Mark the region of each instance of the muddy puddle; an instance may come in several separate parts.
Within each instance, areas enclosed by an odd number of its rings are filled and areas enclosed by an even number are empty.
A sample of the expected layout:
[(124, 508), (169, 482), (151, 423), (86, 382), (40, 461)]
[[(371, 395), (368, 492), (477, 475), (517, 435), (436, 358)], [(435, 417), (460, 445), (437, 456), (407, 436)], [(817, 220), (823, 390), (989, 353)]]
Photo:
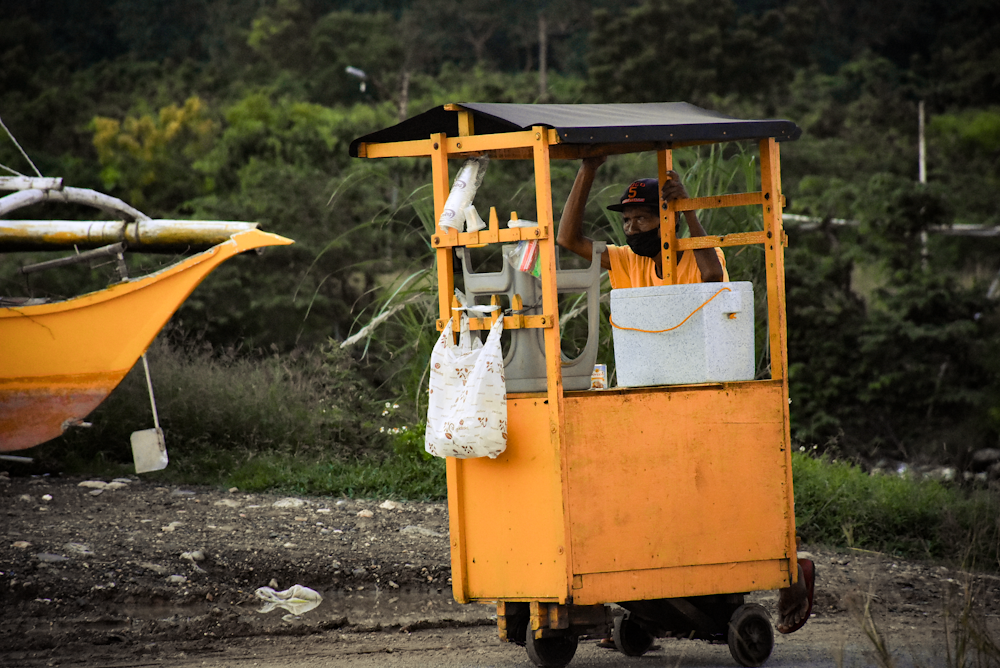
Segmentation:
[(491, 604), (457, 604), (449, 592), (381, 589), (346, 592), (342, 590), (320, 591), (324, 598), (318, 606), (302, 614), (292, 614), (279, 607), (265, 613), (259, 612), (268, 606), (261, 600), (249, 598), (237, 604), (220, 605), (209, 602), (179, 605), (164, 604), (150, 605), (137, 604), (122, 606), (117, 615), (94, 622), (106, 629), (115, 626), (140, 625), (144, 622), (182, 625), (206, 618), (238, 616), (240, 623), (262, 628), (280, 625), (302, 625), (330, 628), (345, 626), (373, 627), (377, 626), (422, 627), (441, 624), (471, 625), (488, 624), (495, 622), (495, 606)]

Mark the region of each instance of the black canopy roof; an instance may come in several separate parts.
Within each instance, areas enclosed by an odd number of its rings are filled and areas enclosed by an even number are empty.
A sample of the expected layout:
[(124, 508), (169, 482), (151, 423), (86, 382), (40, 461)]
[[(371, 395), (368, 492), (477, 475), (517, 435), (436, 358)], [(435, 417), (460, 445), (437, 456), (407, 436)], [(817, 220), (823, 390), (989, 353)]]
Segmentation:
[[(670, 142), (679, 143), (724, 141), (773, 137), (780, 141), (797, 139), (802, 132), (794, 122), (776, 119), (739, 119), (682, 102), (663, 103), (607, 104), (539, 104), (461, 103), (454, 105), (473, 113), (476, 135), (521, 131), (538, 125), (554, 128), (564, 144), (587, 144), (645, 142)], [(444, 132), (449, 136), (458, 136), (458, 114), (439, 106), (385, 129), (355, 139), (350, 146), (350, 155), (357, 157), (359, 143), (382, 143), (426, 139), (432, 134)]]

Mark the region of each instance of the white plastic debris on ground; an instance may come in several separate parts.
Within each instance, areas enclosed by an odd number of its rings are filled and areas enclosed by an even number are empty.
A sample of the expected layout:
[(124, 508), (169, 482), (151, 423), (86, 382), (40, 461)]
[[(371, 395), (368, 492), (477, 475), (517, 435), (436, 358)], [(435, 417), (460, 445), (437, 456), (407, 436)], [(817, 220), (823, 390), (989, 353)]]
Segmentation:
[(293, 615), (300, 615), (317, 607), (323, 600), (321, 595), (315, 590), (299, 585), (295, 585), (283, 591), (277, 591), (270, 587), (259, 587), (255, 593), (257, 597), (265, 601), (265, 603), (259, 612), (268, 613), (277, 608), (285, 609)]

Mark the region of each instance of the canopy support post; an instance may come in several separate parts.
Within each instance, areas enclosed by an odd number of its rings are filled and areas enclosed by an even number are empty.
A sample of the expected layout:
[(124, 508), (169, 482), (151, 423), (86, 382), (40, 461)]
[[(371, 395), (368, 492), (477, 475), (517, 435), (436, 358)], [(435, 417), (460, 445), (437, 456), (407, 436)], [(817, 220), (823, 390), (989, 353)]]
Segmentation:
[(673, 169), (671, 149), (666, 148), (657, 151), (658, 171), (658, 182), (660, 189), (658, 196), (660, 204), (659, 208), (660, 224), (662, 268), (662, 277), (666, 285), (676, 284), (677, 278), (677, 260), (676, 202), (664, 202), (662, 196), (662, 188), (667, 179), (667, 172)]

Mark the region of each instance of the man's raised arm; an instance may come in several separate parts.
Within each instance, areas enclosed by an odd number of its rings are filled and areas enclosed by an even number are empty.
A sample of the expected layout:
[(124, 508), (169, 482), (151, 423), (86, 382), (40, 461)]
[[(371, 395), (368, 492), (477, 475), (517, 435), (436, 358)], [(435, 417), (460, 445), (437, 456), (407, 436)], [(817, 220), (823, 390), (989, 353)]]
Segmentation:
[[(583, 234), (583, 218), (586, 205), (597, 170), (606, 161), (606, 155), (584, 159), (576, 177), (571, 191), (564, 206), (558, 228), (557, 243), (564, 248), (588, 260), (592, 259), (593, 241)], [(601, 266), (605, 269), (611, 269), (607, 251), (601, 255)]]

